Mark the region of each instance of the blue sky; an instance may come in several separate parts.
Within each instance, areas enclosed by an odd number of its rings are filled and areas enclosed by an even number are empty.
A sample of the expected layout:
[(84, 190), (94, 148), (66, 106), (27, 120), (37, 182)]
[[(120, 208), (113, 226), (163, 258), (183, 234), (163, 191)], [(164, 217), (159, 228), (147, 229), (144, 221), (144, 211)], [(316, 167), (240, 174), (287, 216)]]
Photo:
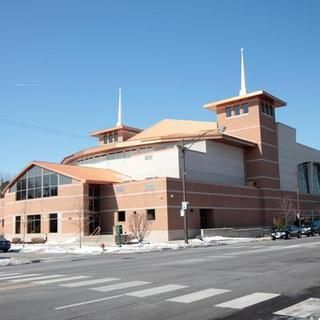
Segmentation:
[(59, 162), (65, 156), (84, 148), (96, 145), (97, 141), (87, 136), (88, 131), (114, 126), (117, 119), (117, 91), (120, 86), (123, 91), (124, 122), (128, 125), (145, 128), (164, 118), (186, 119), (215, 121), (214, 114), (202, 108), (203, 103), (238, 95), (240, 79), (240, 48), (244, 46), (247, 77), (247, 87), (249, 91), (264, 89), (288, 102), (288, 107), (277, 110), (277, 120), (298, 128), (298, 141), (320, 149), (319, 130), (320, 108), (317, 100), (320, 84), (320, 18), (320, 0), (297, 1), (285, 0), (279, 1), (189, 0), (58, 0), (0, 1), (0, 125), (1, 143), (0, 172), (13, 175), (23, 168), (29, 161), (38, 160)]

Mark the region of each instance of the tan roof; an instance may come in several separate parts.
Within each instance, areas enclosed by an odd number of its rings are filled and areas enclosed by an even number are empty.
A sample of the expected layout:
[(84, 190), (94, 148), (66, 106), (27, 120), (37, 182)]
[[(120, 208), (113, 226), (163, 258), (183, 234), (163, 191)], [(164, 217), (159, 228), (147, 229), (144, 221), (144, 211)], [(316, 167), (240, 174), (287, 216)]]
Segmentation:
[(228, 144), (239, 145), (246, 147), (255, 145), (254, 143), (241, 139), (225, 135), (217, 129), (217, 124), (214, 122), (207, 122), (183, 120), (164, 119), (124, 142), (120, 142), (112, 144), (106, 144), (82, 150), (66, 157), (62, 161), (62, 163), (69, 163), (79, 159), (99, 154), (130, 148), (160, 143), (180, 141), (189, 139), (190, 140), (199, 138), (204, 139), (214, 139)]
[(217, 107), (226, 105), (232, 103), (247, 100), (250, 98), (258, 97), (263, 96), (267, 97), (273, 101), (273, 106), (276, 107), (286, 106), (286, 102), (272, 95), (265, 91), (262, 90), (249, 93), (245, 95), (237, 96), (225, 99), (210, 103), (204, 105), (203, 107), (210, 110), (214, 110), (215, 111)]
[(119, 183), (129, 179), (129, 177), (121, 174), (115, 171), (108, 169), (91, 168), (89, 167), (79, 166), (60, 164), (48, 162), (44, 162), (34, 161), (27, 166), (15, 177), (5, 189), (4, 192), (10, 187), (12, 186), (14, 182), (33, 166), (38, 166), (48, 170), (53, 171), (59, 174), (64, 175), (84, 183), (106, 184), (111, 183)]
[(146, 140), (153, 139), (176, 137), (185, 138), (183, 137), (197, 136), (207, 131), (215, 131), (217, 128), (217, 124), (214, 122), (208, 122), (196, 121), (184, 120), (164, 119), (131, 138), (128, 141)]

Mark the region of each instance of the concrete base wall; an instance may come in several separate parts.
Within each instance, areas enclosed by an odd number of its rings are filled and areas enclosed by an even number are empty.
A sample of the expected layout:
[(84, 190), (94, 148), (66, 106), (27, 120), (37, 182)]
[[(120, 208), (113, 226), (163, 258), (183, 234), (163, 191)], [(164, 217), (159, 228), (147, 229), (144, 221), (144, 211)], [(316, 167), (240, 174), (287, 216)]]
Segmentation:
[(211, 229), (201, 229), (201, 236), (204, 237), (222, 236), (227, 237), (245, 237), (243, 238), (252, 237), (261, 237), (270, 235), (272, 230), (271, 228), (245, 228), (241, 229), (227, 228), (215, 228)]

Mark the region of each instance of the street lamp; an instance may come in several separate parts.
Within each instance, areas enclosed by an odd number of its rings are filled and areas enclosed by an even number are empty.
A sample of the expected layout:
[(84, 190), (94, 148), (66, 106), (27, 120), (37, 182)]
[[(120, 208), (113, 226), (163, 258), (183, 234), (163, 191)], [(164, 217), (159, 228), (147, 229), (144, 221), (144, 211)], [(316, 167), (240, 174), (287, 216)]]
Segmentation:
[[(188, 243), (188, 208), (189, 202), (187, 202), (186, 180), (186, 152), (190, 150), (194, 143), (198, 141), (202, 138), (209, 133), (213, 131), (216, 131), (216, 129), (211, 129), (203, 132), (195, 138), (190, 141), (192, 143), (187, 147), (185, 146), (185, 142), (183, 138), (182, 143), (181, 149), (182, 159), (182, 188), (183, 194), (181, 206), (181, 217), (183, 214), (184, 220), (184, 240), (187, 245)], [(225, 127), (223, 130), (224, 131)]]

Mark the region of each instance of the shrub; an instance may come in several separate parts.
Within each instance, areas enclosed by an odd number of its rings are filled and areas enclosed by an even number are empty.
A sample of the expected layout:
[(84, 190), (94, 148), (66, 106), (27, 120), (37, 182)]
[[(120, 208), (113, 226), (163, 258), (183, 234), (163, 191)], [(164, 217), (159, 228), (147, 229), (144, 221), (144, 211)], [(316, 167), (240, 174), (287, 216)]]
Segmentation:
[(31, 238), (31, 243), (34, 244), (41, 244), (46, 242), (46, 239), (39, 237), (35, 238)]
[(21, 243), (21, 238), (15, 237), (16, 238), (12, 238), (11, 243), (13, 244), (17, 244)]

